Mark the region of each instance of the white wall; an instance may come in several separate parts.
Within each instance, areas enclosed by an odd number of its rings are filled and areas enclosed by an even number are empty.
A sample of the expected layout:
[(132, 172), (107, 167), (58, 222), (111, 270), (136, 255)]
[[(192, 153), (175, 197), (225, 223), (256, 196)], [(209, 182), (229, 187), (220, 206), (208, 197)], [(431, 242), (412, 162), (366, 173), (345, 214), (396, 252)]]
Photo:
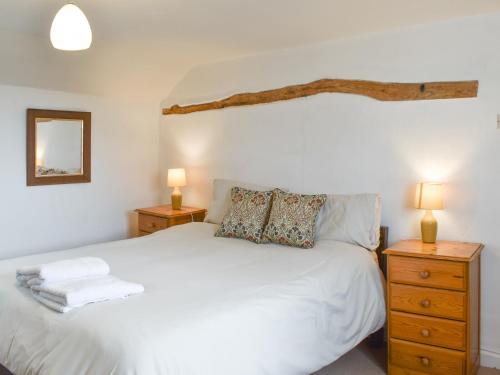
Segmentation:
[[(40, 35), (1, 29), (0, 34), (0, 119), (0, 153), (2, 157), (0, 179), (3, 212), (0, 216), (0, 224), (3, 230), (0, 240), (0, 259), (38, 252), (55, 250), (108, 240), (124, 238), (137, 230), (132, 212), (136, 208), (159, 203), (158, 155), (158, 130), (160, 93), (168, 92), (189, 64), (173, 57), (168, 49), (151, 46), (152, 41), (109, 41), (97, 29), (92, 47), (87, 51), (69, 52), (55, 50), (50, 43), (47, 31)], [(26, 131), (26, 109), (30, 108), (88, 111), (92, 113), (92, 183), (86, 184), (26, 187)]]
[[(0, 225), (2, 229), (0, 240), (0, 258), (15, 257), (31, 253), (49, 251), (126, 237), (133, 224), (130, 212), (136, 208), (156, 204), (159, 198), (158, 163), (158, 105), (153, 101), (78, 95), (60, 92), (0, 85), (0, 154), (2, 159), (0, 177), (1, 204)], [(87, 111), (92, 112), (92, 183), (83, 184), (26, 187), (26, 108), (36, 108)]]
[[(413, 82), (477, 79), (481, 82), (478, 99), (385, 103), (358, 96), (327, 94), (287, 102), (198, 113), (182, 116), (165, 116), (161, 124), (161, 170), (164, 185), (166, 168), (180, 166), (187, 168), (189, 186), (184, 189), (185, 203), (206, 206), (211, 194), (210, 182), (215, 177), (225, 177), (288, 187), (299, 192), (380, 192), (383, 198), (383, 224), (390, 226), (390, 241), (419, 235), (419, 220), (422, 213), (411, 207), (415, 183), (421, 180), (438, 180), (446, 182), (446, 210), (437, 213), (441, 239), (479, 241), (486, 244), (482, 265), (482, 357), (484, 365), (500, 367), (500, 303), (497, 295), (500, 282), (500, 239), (498, 224), (500, 209), (500, 130), (496, 130), (496, 114), (500, 112), (500, 14), (419, 27), (262, 55), (197, 67), (184, 78), (163, 104), (187, 104), (220, 98), (237, 92), (256, 91), (328, 77)], [(164, 191), (163, 200), (168, 200), (168, 192)]]

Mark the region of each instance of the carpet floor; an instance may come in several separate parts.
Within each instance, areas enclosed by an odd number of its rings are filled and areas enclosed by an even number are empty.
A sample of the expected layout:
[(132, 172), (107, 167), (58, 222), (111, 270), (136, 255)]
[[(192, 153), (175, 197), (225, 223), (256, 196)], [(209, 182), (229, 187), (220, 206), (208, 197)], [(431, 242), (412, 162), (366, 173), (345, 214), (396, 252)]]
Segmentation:
[[(357, 347), (340, 358), (334, 363), (311, 375), (385, 375), (386, 348), (376, 349), (370, 348), (366, 343), (362, 343)], [(500, 370), (481, 367), (477, 375), (500, 375)], [(0, 365), (0, 375), (9, 375), (10, 373)]]
[[(357, 347), (340, 358), (332, 364), (315, 373), (314, 375), (382, 375), (386, 374), (386, 348), (376, 349), (370, 348), (366, 343), (362, 343)], [(481, 367), (477, 375), (500, 375), (500, 370)]]

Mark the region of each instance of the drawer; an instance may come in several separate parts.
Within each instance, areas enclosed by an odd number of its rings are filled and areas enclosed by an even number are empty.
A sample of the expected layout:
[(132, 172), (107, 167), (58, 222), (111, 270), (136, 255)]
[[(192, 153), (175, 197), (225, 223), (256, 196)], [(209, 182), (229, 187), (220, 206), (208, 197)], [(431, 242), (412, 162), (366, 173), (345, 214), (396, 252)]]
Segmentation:
[(149, 215), (139, 214), (139, 230), (143, 232), (153, 233), (159, 230), (164, 229), (168, 227), (167, 223), (167, 219)]
[(138, 235), (139, 237), (146, 236), (152, 234), (149, 232), (139, 231)]
[(388, 369), (389, 367), (388, 374), (393, 375), (425, 375), (429, 374), (425, 372), (408, 369), (403, 368), (389, 364)]
[(466, 268), (464, 263), (441, 260), (434, 260), (395, 256), (389, 257), (389, 275), (391, 282), (404, 283), (447, 289), (466, 290)]
[[(390, 350), (389, 359), (391, 366), (395, 366), (404, 369), (412, 370), (426, 374), (427, 373), (442, 375), (453, 375), (464, 374), (465, 366), (465, 353), (448, 349), (439, 348), (395, 339), (390, 339)], [(406, 373), (400, 370), (401, 375)]]
[(203, 222), (205, 218), (206, 214), (206, 211), (202, 211), (194, 214), (193, 215), (194, 222)]
[(192, 220), (191, 215), (184, 215), (186, 216), (181, 216), (169, 218), (168, 221), (168, 227), (174, 226), (176, 225), (180, 225), (192, 222)]
[(461, 320), (465, 320), (466, 316), (466, 308), (465, 304), (466, 298), (466, 294), (462, 292), (411, 286), (391, 283), (390, 288), (389, 303), (390, 309), (439, 317)]
[(439, 346), (453, 349), (462, 350), (466, 350), (466, 324), (461, 322), (398, 312), (390, 311), (390, 333), (391, 337), (426, 344)]

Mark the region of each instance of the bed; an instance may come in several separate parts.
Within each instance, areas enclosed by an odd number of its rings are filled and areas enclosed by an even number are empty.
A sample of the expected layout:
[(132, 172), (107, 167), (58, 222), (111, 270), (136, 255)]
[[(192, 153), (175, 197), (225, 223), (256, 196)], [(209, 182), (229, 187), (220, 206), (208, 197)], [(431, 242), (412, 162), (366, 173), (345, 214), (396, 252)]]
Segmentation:
[[(225, 374), (254, 375), (258, 374), (303, 375), (312, 373), (334, 361), (384, 325), (385, 319), (384, 291), (379, 268), (371, 253), (358, 246), (330, 240), (319, 240), (311, 251), (269, 244), (257, 245), (248, 241), (213, 237), (215, 225), (204, 223), (191, 223), (161, 231), (149, 236), (8, 260), (0, 261), (0, 363), (15, 375), (119, 374), (218, 375)], [(101, 257), (110, 264), (113, 274), (125, 280), (142, 283), (146, 289), (144, 294), (121, 300), (89, 305), (66, 314), (56, 313), (37, 303), (26, 290), (15, 285), (15, 269), (20, 266), (90, 255)]]

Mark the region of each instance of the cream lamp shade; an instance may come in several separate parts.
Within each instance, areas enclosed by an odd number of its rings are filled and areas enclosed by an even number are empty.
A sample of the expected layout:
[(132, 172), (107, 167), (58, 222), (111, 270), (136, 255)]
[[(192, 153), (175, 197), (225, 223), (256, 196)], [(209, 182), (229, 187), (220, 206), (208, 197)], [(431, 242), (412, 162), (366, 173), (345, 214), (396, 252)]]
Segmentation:
[(90, 25), (87, 18), (80, 8), (72, 3), (70, 3), (63, 6), (54, 17), (50, 32), (50, 39), (54, 48), (67, 51), (75, 51), (88, 49), (92, 43), (92, 33)]
[(415, 206), (417, 209), (434, 210), (441, 210), (444, 208), (443, 203), (443, 188), (442, 184), (438, 183), (417, 183), (415, 202)]
[(183, 168), (177, 168), (175, 169), (169, 169), (168, 172), (168, 182), (167, 180), (168, 187), (181, 187), (186, 186), (186, 178), (185, 169)]
[(439, 183), (419, 183), (416, 188), (415, 205), (416, 209), (424, 209), (426, 212), (421, 221), (421, 227), (422, 241), (425, 243), (436, 243), (438, 224), (432, 213), (432, 210), (440, 210), (444, 208), (443, 201), (443, 186)]
[(174, 188), (171, 197), (172, 208), (175, 210), (180, 210), (182, 206), (182, 196), (181, 192), (179, 188), (180, 187), (186, 186), (186, 174), (184, 168), (177, 168), (175, 169), (169, 169), (168, 172), (167, 185)]

